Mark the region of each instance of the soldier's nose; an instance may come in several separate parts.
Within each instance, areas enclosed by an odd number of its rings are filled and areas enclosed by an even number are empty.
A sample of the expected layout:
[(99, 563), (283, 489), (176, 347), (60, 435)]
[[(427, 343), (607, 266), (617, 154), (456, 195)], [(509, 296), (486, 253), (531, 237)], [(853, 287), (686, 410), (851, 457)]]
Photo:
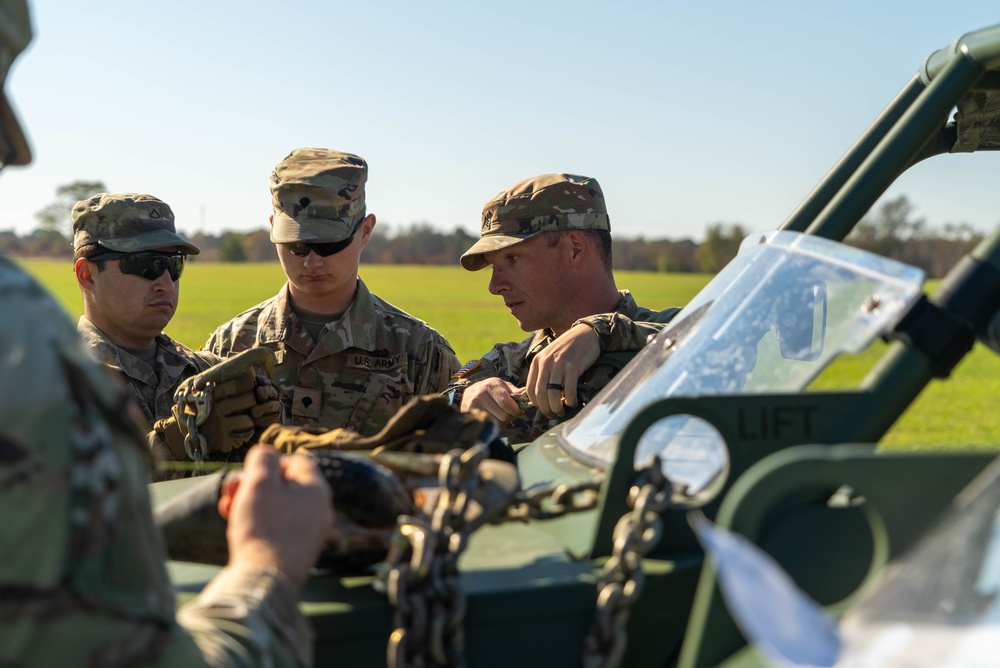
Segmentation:
[(507, 281), (503, 279), (499, 272), (494, 268), (492, 271), (491, 278), (489, 284), (489, 290), (491, 294), (498, 295), (502, 293), (502, 291), (509, 290), (509, 285)]

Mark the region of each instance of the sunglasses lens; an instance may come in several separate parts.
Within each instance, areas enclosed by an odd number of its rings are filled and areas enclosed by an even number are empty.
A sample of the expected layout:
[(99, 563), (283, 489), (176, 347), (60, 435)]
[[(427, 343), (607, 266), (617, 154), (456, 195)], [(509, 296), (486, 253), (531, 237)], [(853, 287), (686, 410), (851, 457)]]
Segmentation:
[(310, 247), (307, 243), (297, 242), (295, 243), (285, 243), (284, 246), (289, 252), (298, 257), (306, 257), (310, 251)]
[(298, 257), (306, 257), (311, 251), (324, 258), (339, 253), (350, 245), (353, 240), (353, 235), (342, 241), (329, 243), (310, 243), (300, 242), (283, 244), (289, 252)]
[(182, 274), (186, 257), (182, 254), (174, 255), (143, 253), (136, 253), (122, 257), (118, 266), (122, 273), (140, 276), (148, 280), (156, 280), (166, 271), (170, 273), (171, 280), (178, 281)]
[(337, 242), (323, 243), (301, 242), (292, 242), (282, 244), (289, 252), (298, 257), (306, 257), (311, 251), (324, 258), (338, 253), (350, 246), (358, 229), (359, 229), (364, 219), (363, 217), (355, 225), (351, 233), (347, 238)]
[(354, 238), (350, 237), (340, 242), (313, 244), (312, 248), (316, 253), (322, 257), (328, 257), (337, 253), (338, 253), (347, 247)]

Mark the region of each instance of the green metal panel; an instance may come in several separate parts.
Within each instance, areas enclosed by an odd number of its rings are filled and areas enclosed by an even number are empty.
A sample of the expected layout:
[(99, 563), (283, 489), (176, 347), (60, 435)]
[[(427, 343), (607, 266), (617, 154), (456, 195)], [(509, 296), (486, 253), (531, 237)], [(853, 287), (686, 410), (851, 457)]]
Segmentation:
[[(885, 561), (909, 548), (949, 506), (952, 500), (997, 454), (988, 452), (906, 453), (883, 453), (868, 445), (839, 445), (835, 447), (804, 446), (788, 449), (763, 460), (734, 485), (718, 512), (716, 523), (742, 534), (765, 549), (794, 575), (797, 584), (807, 593), (826, 603), (846, 602)], [(716, 586), (714, 566), (708, 564), (701, 575), (680, 662), (681, 667), (717, 666), (746, 643), (730, 617)], [(827, 501), (846, 484), (859, 498), (856, 512), (844, 514), (845, 509), (827, 507)], [(839, 549), (821, 549), (832, 541)]]

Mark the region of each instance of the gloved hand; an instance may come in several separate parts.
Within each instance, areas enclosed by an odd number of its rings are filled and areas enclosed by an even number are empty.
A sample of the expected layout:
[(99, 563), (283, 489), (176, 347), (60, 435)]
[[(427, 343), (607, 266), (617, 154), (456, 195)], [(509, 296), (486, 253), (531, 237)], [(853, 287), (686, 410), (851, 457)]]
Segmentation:
[[(241, 446), (254, 436), (254, 421), (250, 411), (258, 405), (254, 369), (246, 368), (236, 377), (215, 384), (211, 391), (211, 404), (207, 419), (196, 429), (205, 439), (206, 456), (209, 452), (226, 453)], [(189, 415), (194, 415), (194, 409), (187, 405), (175, 405), (172, 409), (172, 415), (182, 433), (187, 436)], [(188, 459), (182, 444), (183, 459)]]
[(268, 376), (259, 372), (255, 376), (255, 383), (254, 390), (256, 403), (250, 410), (250, 414), (255, 430), (258, 436), (267, 426), (281, 422), (282, 408), (279, 392)]
[(156, 456), (156, 461), (187, 461), (188, 458), (184, 447), (185, 433), (180, 428), (173, 416), (156, 421), (153, 426), (153, 431), (150, 435), (150, 445)]

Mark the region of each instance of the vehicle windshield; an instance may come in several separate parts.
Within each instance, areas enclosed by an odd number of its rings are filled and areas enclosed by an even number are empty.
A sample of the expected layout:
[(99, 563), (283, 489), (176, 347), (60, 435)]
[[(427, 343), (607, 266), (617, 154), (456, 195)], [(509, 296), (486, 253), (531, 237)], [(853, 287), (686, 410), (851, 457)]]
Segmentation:
[(857, 605), (845, 614), (840, 626), (844, 660), (837, 665), (875, 665), (873, 659), (880, 659), (877, 665), (942, 666), (987, 666), (997, 664), (996, 649), (1000, 640), (1000, 460), (995, 460), (956, 500), (956, 509), (905, 558), (887, 567), (884, 580)]
[[(788, 393), (802, 391), (834, 358), (844, 352), (858, 353), (896, 322), (920, 296), (924, 276), (921, 270), (842, 244), (814, 236), (785, 231), (751, 235), (745, 239), (738, 254), (633, 360), (574, 418), (559, 429), (560, 442), (575, 458), (604, 469), (615, 460), (619, 435), (641, 409), (664, 397), (748, 393)], [(717, 432), (702, 420), (676, 418), (651, 439), (644, 436), (636, 457), (640, 466), (655, 453), (682, 461), (698, 448), (703, 439), (719, 439)]]

